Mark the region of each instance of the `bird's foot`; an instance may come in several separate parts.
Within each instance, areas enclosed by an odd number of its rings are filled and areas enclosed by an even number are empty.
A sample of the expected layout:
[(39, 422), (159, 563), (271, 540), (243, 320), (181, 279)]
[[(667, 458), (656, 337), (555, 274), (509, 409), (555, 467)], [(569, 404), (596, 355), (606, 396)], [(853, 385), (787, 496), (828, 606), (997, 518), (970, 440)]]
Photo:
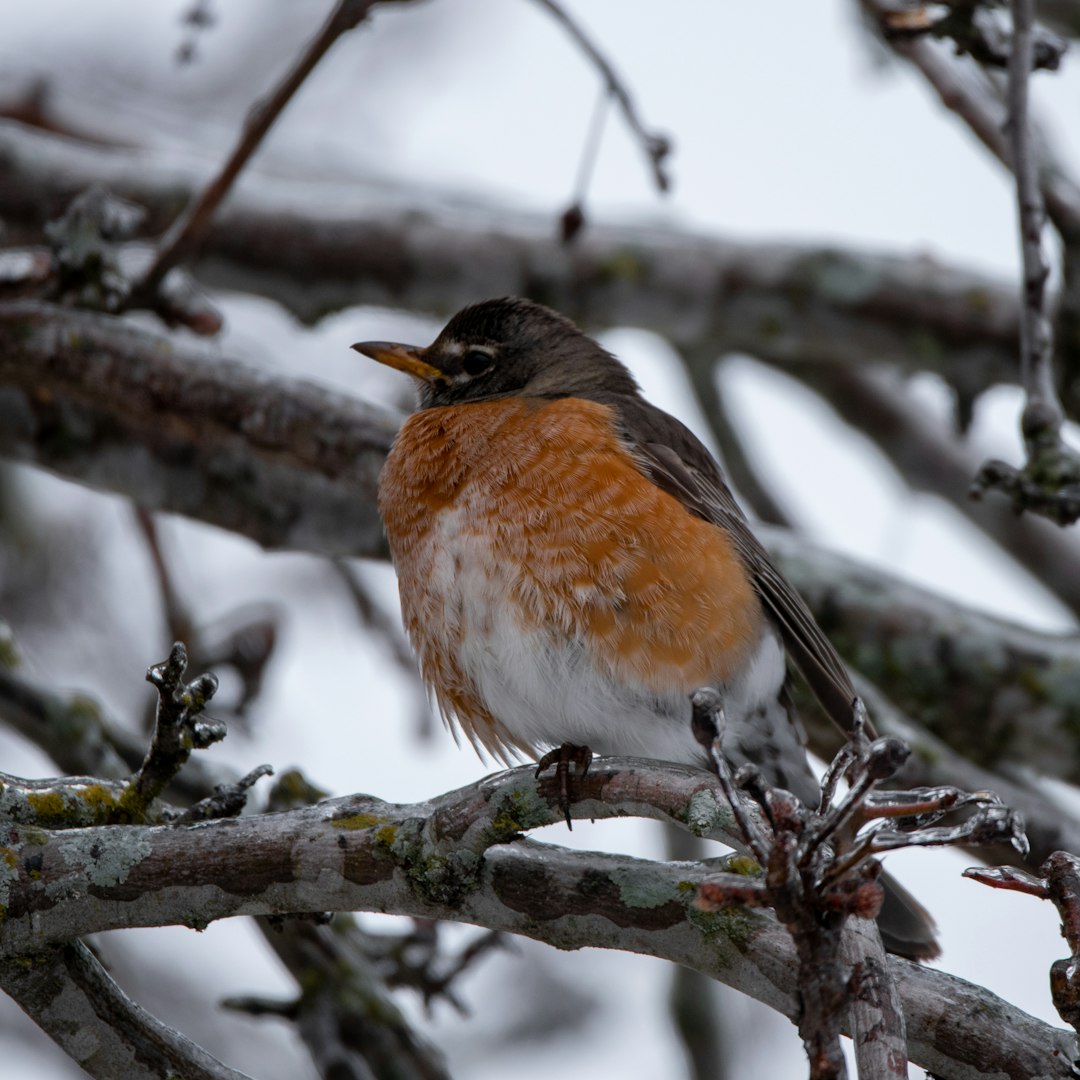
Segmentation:
[(590, 748), (566, 742), (539, 758), (535, 774), (537, 778), (550, 766), (555, 766), (555, 775), (559, 783), (558, 805), (563, 812), (569, 829), (573, 830), (570, 810), (572, 801), (570, 775), (570, 765), (576, 766), (577, 781), (584, 778), (592, 762), (593, 754)]

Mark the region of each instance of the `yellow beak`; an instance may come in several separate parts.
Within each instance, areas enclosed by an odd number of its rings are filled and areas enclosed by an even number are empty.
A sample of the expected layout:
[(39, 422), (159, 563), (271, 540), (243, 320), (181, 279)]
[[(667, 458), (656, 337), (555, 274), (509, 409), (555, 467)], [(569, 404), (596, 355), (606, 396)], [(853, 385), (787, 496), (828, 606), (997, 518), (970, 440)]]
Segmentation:
[(425, 381), (430, 381), (444, 377), (443, 373), (422, 359), (423, 348), (396, 343), (380, 341), (353, 343), (353, 349), (381, 363)]

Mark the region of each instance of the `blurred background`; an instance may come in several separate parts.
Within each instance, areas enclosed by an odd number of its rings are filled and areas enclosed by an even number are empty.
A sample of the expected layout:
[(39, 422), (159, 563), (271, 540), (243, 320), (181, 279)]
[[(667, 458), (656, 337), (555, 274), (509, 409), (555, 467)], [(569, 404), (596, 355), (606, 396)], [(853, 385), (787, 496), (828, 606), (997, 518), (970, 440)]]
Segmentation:
[[(545, 8), (528, 0), (432, 0), (383, 6), (334, 48), (289, 106), (231, 196), (231, 205), (329, 220), (385, 214), (389, 229), (425, 214), (490, 241), (492, 262), (424, 294), (367, 286), (353, 307), (311, 273), (283, 282), (281, 268), (244, 276), (209, 256), (193, 268), (226, 322), (205, 348), (269, 373), (288, 373), (404, 412), (412, 405), (406, 378), (356, 358), (351, 341), (386, 338), (426, 344), (459, 303), (515, 289), (498, 285), (499, 235), (548, 246), (553, 266), (574, 256), (556, 240), (561, 214), (580, 199), (586, 220), (581, 237), (633, 235), (660, 251), (731, 244), (735, 262), (763, 251), (764, 278), (793, 251), (817, 252), (842, 270), (884, 257), (896, 279), (999, 295), (1018, 279), (1014, 194), (1009, 175), (876, 32), (872, 15), (850, 0), (646, 4), (628, 0), (566, 0), (630, 90), (646, 128), (669, 136), (671, 192), (659, 195), (638, 141), (610, 107), (586, 188), (578, 180), (603, 86), (594, 67)], [(237, 769), (300, 766), (310, 781), (337, 795), (360, 790), (403, 803), (453, 789), (493, 770), (431, 718), (397, 630), (396, 586), (389, 565), (270, 550), (212, 526), (174, 516), (140, 517), (129, 500), (11, 462), (0, 468), (0, 618), (11, 626), (25, 672), (44, 685), (90, 695), (131, 732), (143, 732), (151, 695), (142, 673), (167, 653), (176, 623), (162, 599), (162, 574), (197, 620), (206, 653), (250, 659), (218, 668), (231, 735), (206, 756)], [(1006, 540), (1000, 516), (973, 519), (945, 463), (958, 459), (905, 453), (821, 371), (821, 356), (849, 334), (842, 320), (819, 328), (800, 366), (797, 339), (784, 360), (767, 346), (688, 349), (678, 310), (659, 313), (631, 289), (606, 305), (569, 310), (634, 370), (649, 398), (680, 417), (727, 461), (750, 510), (786, 523), (808, 541), (1064, 643), (1079, 711), (1075, 597), (1055, 596), (1048, 552), (1080, 581), (1079, 537), (1041, 522), (1024, 523), (1031, 540)], [(60, 162), (109, 163), (118, 187), (205, 179), (226, 154), (254, 100), (272, 85), (331, 8), (313, 0), (162, 2), (49, 0), (0, 13), (0, 138)], [(444, 1052), (455, 1077), (693, 1076), (672, 1010), (672, 969), (655, 960), (597, 951), (569, 955), (521, 940), (482, 956), (454, 984), (466, 1012), (401, 991), (399, 1003)], [(221, 1009), (226, 995), (291, 996), (296, 984), (248, 920), (231, 920), (197, 934), (181, 928), (115, 933), (97, 942), (111, 972), (139, 1003), (232, 1065), (264, 1080), (318, 1075), (292, 1024)], [(934, 911), (945, 950), (939, 965), (1054, 1023), (1046, 968), (1065, 949), (1052, 908), (960, 879), (970, 855), (934, 852), (890, 856), (888, 866)], [(987, 455), (1019, 463), (1021, 393), (995, 359), (968, 377), (938, 345), (902, 365), (881, 363), (872, 335), (859, 341), (877, 398), (916, 418), (973, 468)], [(698, 983), (688, 991), (706, 1006), (725, 1051), (714, 1077), (799, 1076), (806, 1068), (793, 1026), (738, 994)], [(1035, 105), (1064, 172), (1080, 172), (1080, 76), (1070, 54), (1059, 71), (1034, 77)], [(6, 997), (0, 1000), (0, 1041), (7, 1080), (79, 1074)], [(552, 843), (665, 858), (667, 839), (652, 823), (627, 821), (545, 830)], [(0, 243), (31, 243), (40, 226), (17, 209), (17, 158), (0, 150)], [(29, 778), (57, 772), (44, 751), (0, 722), (0, 768)], [(972, 363), (993, 348), (960, 326), (948, 344)], [(1067, 815), (1077, 812), (1071, 787), (1038, 778)], [(404, 932), (405, 920), (362, 916), (370, 933)], [(450, 953), (478, 937), (475, 928), (442, 929)], [(958, 400), (971, 423), (957, 434)]]

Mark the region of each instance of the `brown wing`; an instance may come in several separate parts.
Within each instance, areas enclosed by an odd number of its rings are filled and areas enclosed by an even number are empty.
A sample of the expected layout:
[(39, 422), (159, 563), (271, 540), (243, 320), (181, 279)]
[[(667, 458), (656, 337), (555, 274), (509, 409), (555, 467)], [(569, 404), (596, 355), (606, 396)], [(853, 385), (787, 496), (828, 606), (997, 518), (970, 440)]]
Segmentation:
[(621, 417), (624, 433), (647, 476), (696, 515), (726, 530), (750, 573), (755, 589), (778, 628), (788, 651), (826, 712), (843, 731), (850, 733), (856, 692), (842, 661), (798, 593), (779, 572), (754, 534), (727, 486), (720, 467), (696, 437), (679, 421), (638, 397), (612, 395), (603, 402), (614, 406)]

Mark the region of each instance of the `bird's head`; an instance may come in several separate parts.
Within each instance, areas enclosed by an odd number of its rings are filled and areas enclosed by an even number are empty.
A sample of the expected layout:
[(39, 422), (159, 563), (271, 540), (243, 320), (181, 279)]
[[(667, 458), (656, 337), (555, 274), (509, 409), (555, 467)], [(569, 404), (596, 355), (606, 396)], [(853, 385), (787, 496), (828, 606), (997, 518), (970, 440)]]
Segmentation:
[(487, 401), (512, 395), (547, 398), (560, 397), (600, 398), (613, 394), (636, 394), (638, 388), (632, 376), (619, 361), (560, 314), (535, 302), (519, 298), (497, 298), (466, 307), (453, 316), (431, 345), (423, 347), (376, 341), (354, 344), (352, 348), (380, 362), (410, 374), (419, 382), (420, 408)]

